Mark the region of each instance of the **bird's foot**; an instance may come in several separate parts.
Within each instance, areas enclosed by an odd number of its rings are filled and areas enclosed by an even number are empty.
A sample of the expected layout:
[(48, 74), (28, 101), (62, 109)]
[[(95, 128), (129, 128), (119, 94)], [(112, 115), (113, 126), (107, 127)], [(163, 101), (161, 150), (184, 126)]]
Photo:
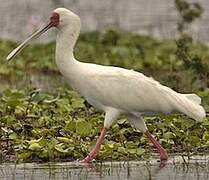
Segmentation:
[(81, 163), (92, 163), (92, 160), (94, 159), (87, 157), (85, 158), (84, 159), (79, 162)]
[(167, 161), (168, 160), (168, 156), (167, 152), (161, 145), (152, 135), (148, 130), (145, 132), (145, 134), (148, 138), (153, 144), (156, 148), (160, 156), (160, 161), (162, 162), (163, 161)]
[(79, 162), (84, 163), (91, 163), (92, 162), (92, 158), (88, 156), (86, 157), (82, 160)]
[(159, 154), (160, 152), (160, 160), (163, 161), (167, 161), (168, 159), (168, 155), (166, 150), (165, 149), (161, 149), (163, 150), (160, 150)]
[(94, 158), (96, 157), (97, 153), (93, 152), (91, 152), (81, 161), (79, 162), (84, 163), (91, 163)]
[(159, 150), (160, 158), (160, 169), (164, 168), (167, 164), (168, 159), (168, 155), (166, 150), (165, 149), (161, 149)]
[(160, 169), (161, 169), (167, 166), (167, 162), (169, 161), (166, 160), (160, 160), (160, 166), (159, 164)]
[(100, 148), (101, 145), (104, 140), (106, 132), (107, 132), (107, 129), (105, 128), (103, 128), (95, 146), (93, 150), (92, 148), (92, 151), (80, 162), (84, 163), (88, 163), (92, 162), (92, 160), (96, 157), (99, 152)]

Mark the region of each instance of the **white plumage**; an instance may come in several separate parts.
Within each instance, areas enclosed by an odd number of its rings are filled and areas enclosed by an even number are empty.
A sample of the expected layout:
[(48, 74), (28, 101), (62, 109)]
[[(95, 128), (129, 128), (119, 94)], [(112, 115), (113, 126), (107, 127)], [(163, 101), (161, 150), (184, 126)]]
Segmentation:
[[(164, 113), (166, 114), (177, 111), (185, 114), (198, 121), (202, 120), (205, 116), (205, 112), (203, 108), (200, 104), (201, 100), (196, 94), (180, 94), (167, 87), (162, 85), (153, 79), (145, 76), (142, 73), (117, 67), (97, 65), (88, 63), (83, 63), (76, 60), (73, 55), (73, 49), (80, 31), (80, 19), (77, 15), (66, 9), (62, 8), (59, 8), (54, 11), (59, 18), (58, 23), (53, 15), (50, 23), (57, 28), (56, 51), (56, 62), (58, 67), (62, 74), (73, 89), (77, 91), (93, 106), (105, 112), (104, 128), (108, 129), (112, 124), (121, 114), (126, 115), (131, 123), (137, 128), (146, 133), (148, 137), (158, 149), (162, 156), (161, 159), (166, 159), (167, 155), (165, 150), (148, 134), (147, 128), (142, 118), (142, 115), (146, 115), (152, 113)], [(106, 133), (102, 133), (101, 138), (95, 148), (85, 160), (88, 162), (94, 158), (101, 144), (101, 140)], [(24, 47), (25, 47), (29, 40), (27, 40), (13, 51), (7, 58), (9, 60), (15, 56)], [(45, 32), (45, 30), (40, 30), (40, 32)], [(39, 32), (34, 36), (39, 35)]]
[[(119, 112), (125, 114), (129, 114), (148, 115), (151, 113), (166, 113), (166, 114), (177, 111), (181, 112), (198, 121), (202, 120), (205, 116), (205, 112), (202, 106), (199, 105), (201, 101), (197, 95), (193, 94), (182, 94), (178, 93), (167, 87), (162, 85), (153, 79), (147, 77), (140, 73), (136, 72), (132, 70), (127, 70), (122, 68), (107, 66), (103, 66), (92, 64), (83, 63), (73, 60), (75, 64), (70, 66), (69, 67), (79, 70), (69, 76), (65, 76), (65, 72), (63, 74), (71, 86), (76, 90), (91, 104), (97, 108), (105, 111), (106, 109), (113, 108)], [(62, 67), (60, 67), (61, 71), (62, 73)], [(65, 64), (64, 68), (67, 67)]]

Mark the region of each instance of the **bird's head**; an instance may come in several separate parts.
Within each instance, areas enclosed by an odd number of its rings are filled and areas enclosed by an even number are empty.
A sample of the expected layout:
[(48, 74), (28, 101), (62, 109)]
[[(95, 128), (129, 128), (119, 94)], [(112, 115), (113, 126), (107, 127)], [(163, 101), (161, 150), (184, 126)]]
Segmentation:
[(80, 25), (80, 20), (79, 16), (74, 13), (71, 11), (65, 8), (58, 8), (54, 10), (50, 18), (50, 22), (52, 26), (59, 28), (62, 28), (67, 25), (70, 26), (74, 26), (72, 27)]
[(66, 27), (71, 27), (71, 31), (79, 31), (80, 29), (80, 19), (78, 15), (67, 9), (63, 8), (56, 8), (52, 13), (48, 23), (45, 26), (34, 33), (23, 42), (7, 56), (7, 60), (9, 61), (11, 60), (18, 54), (28, 45), (31, 40), (36, 38), (40, 36), (40, 35), (44, 33), (51, 28), (54, 27), (58, 29), (63, 29)]

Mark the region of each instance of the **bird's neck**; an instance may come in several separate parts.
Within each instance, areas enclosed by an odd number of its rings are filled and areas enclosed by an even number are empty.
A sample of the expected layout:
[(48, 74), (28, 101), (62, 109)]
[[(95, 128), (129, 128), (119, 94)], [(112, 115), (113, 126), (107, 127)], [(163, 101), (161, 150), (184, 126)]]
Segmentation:
[(80, 28), (78, 26), (77, 30), (73, 30), (72, 27), (68, 26), (65, 26), (64, 28), (58, 29), (56, 43), (56, 62), (58, 66), (58, 67), (62, 72), (62, 69), (68, 66), (68, 68), (72, 66), (74, 64), (79, 62), (75, 60), (73, 52), (74, 51), (74, 47), (78, 37)]
[[(82, 80), (84, 76), (83, 75), (83, 63), (80, 62), (75, 59), (73, 54), (74, 46), (78, 37), (79, 33), (79, 31), (74, 31), (69, 27), (69, 30), (66, 26), (66, 29), (62, 29), (62, 31), (58, 31), (57, 35), (56, 44), (56, 62), (59, 69), (62, 74), (73, 89), (83, 94), (82, 91), (82, 84), (84, 84)], [(77, 30), (80, 28), (78, 26)]]

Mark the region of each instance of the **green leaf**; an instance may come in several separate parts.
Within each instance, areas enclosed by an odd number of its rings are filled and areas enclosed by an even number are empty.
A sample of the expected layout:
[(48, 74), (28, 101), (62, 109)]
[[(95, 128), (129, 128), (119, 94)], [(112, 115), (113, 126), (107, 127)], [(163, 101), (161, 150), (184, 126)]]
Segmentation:
[(39, 102), (45, 101), (43, 100), (47, 97), (46, 96), (45, 94), (37, 93), (33, 95), (31, 99), (32, 101), (40, 103)]
[(137, 150), (138, 149), (128, 149), (128, 152), (131, 154), (136, 154)]
[(125, 154), (126, 154), (126, 149), (123, 147), (118, 147), (117, 151), (120, 153)]
[(31, 143), (29, 147), (28, 148), (28, 149), (36, 151), (36, 150), (40, 150), (41, 148), (42, 147), (38, 144), (40, 143), (34, 142), (32, 143)]
[(76, 123), (74, 121), (70, 120), (71, 121), (67, 121), (67, 123), (65, 127), (65, 129), (71, 131), (75, 131), (76, 127)]
[(63, 143), (55, 145), (54, 149), (55, 148), (58, 152), (64, 153), (67, 153), (68, 151), (68, 149), (63, 149), (62, 144)]
[(57, 137), (58, 140), (63, 142), (66, 143), (70, 142), (70, 139), (66, 137)]
[(38, 143), (42, 140), (42, 136), (41, 138), (28, 141), (29, 144)]
[(203, 139), (207, 141), (209, 141), (209, 132), (207, 131), (205, 131), (203, 135)]
[(27, 152), (25, 151), (19, 154), (18, 155), (19, 159), (21, 159), (23, 161), (29, 159), (30, 155), (31, 157), (31, 152), (29, 151)]
[(20, 91), (7, 89), (7, 90), (4, 91), (4, 98), (7, 99), (7, 98), (14, 99), (21, 99), (25, 98), (24, 94), (21, 92)]
[(171, 132), (167, 132), (164, 134), (164, 138), (168, 140), (173, 138), (174, 136), (175, 138), (175, 134)]
[(44, 102), (49, 104), (52, 103), (53, 103), (59, 100), (60, 95), (59, 95), (55, 98), (51, 99), (47, 99), (47, 101), (45, 98)]
[(126, 120), (125, 118), (121, 119), (120, 119), (116, 122), (119, 124), (123, 124), (127, 121)]
[(3, 99), (6, 103), (7, 101), (7, 105), (13, 107), (15, 107), (21, 104), (23, 99), (26, 98), (23, 93), (15, 90), (11, 91), (12, 90), (8, 90), (4, 91), (4, 92), (2, 100)]
[(86, 136), (90, 134), (91, 132), (91, 128), (92, 128), (91, 124), (84, 120), (78, 120), (76, 123), (76, 133), (82, 136)]
[(13, 107), (15, 107), (21, 104), (21, 101), (17, 99), (11, 99), (7, 101), (7, 105)]
[(137, 148), (136, 154), (139, 156), (143, 155), (145, 153), (145, 149), (143, 148)]
[(81, 108), (85, 107), (84, 103), (84, 99), (80, 98), (75, 98), (77, 99), (73, 98), (71, 101), (71, 106), (74, 108)]
[(9, 135), (9, 139), (13, 140), (17, 139), (17, 134), (14, 132)]

